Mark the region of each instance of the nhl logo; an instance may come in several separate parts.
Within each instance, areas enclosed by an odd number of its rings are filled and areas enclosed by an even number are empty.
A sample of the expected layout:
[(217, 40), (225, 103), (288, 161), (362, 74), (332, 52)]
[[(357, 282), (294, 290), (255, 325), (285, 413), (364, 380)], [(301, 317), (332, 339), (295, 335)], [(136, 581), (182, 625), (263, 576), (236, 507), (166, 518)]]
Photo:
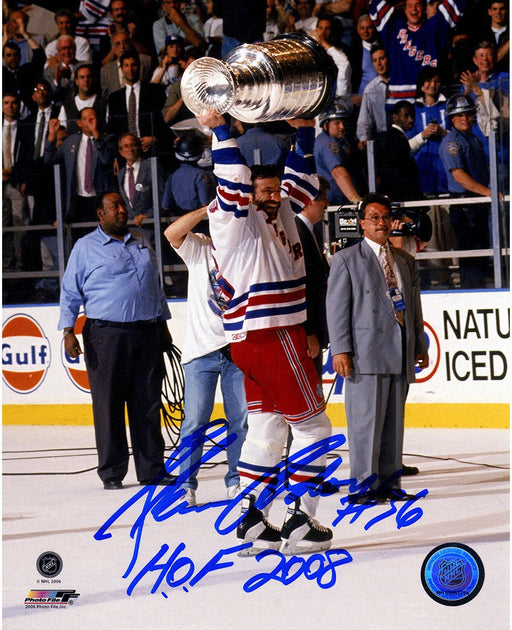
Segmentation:
[(50, 366), (51, 360), (50, 344), (39, 324), (31, 317), (25, 314), (15, 314), (6, 320), (2, 329), (2, 372), (3, 380), (10, 389), (21, 394), (30, 394), (39, 387), (43, 381)]

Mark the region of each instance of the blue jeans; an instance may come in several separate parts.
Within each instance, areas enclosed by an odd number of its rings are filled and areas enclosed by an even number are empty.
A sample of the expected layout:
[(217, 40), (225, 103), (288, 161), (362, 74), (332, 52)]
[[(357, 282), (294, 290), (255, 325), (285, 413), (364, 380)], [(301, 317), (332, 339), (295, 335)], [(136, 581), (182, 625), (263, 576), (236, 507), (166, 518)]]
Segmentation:
[[(184, 365), (185, 383), (184, 409), (185, 417), (182, 423), (180, 436), (182, 440), (207, 424), (210, 420), (214, 404), (216, 386), (219, 376), (226, 418), (228, 422), (227, 435), (235, 434), (237, 438), (227, 448), (228, 471), (225, 477), (226, 487), (239, 484), (239, 475), (237, 469), (241, 448), (247, 432), (247, 406), (245, 394), (243, 373), (218, 350), (206, 355), (192, 360)], [(182, 487), (196, 489), (198, 485), (197, 479), (198, 465), (202, 455), (204, 440), (199, 439), (189, 458), (180, 464), (180, 474), (189, 472), (186, 481), (182, 482)]]

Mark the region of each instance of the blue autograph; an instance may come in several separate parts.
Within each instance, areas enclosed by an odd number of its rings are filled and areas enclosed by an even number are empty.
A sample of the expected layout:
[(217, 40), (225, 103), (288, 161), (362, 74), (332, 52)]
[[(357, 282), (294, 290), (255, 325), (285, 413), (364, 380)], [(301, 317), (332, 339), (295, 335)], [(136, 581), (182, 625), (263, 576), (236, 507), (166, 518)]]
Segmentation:
[[(143, 578), (154, 572), (157, 576), (151, 590), (151, 595), (163, 588), (163, 581), (170, 588), (180, 587), (187, 592), (209, 574), (233, 566), (233, 561), (224, 559), (252, 546), (252, 543), (244, 543), (225, 549), (221, 549), (206, 564), (196, 571), (195, 563), (189, 556), (182, 554), (186, 549), (186, 544), (182, 542), (168, 555), (170, 548), (166, 543), (160, 549), (133, 578), (128, 587), (127, 594), (131, 595), (136, 587)], [(273, 580), (287, 586), (302, 576), (311, 581), (315, 581), (320, 588), (326, 589), (332, 587), (336, 582), (336, 567), (353, 561), (351, 554), (343, 549), (332, 549), (322, 553), (311, 554), (308, 558), (293, 556), (287, 558), (277, 550), (267, 549), (254, 556), (257, 562), (269, 558), (277, 561), (269, 571), (259, 573), (248, 579), (243, 586), (244, 591), (249, 593), (254, 591)], [(160, 590), (163, 597), (168, 598), (165, 590)]]
[[(133, 508), (139, 511), (130, 530), (130, 536), (134, 541), (132, 556), (122, 578), (131, 578), (126, 594), (131, 595), (142, 579), (149, 575), (157, 576), (151, 590), (152, 594), (162, 588), (163, 581), (170, 588), (180, 587), (186, 592), (212, 573), (227, 569), (234, 564), (230, 557), (253, 546), (252, 541), (219, 550), (204, 566), (198, 568), (192, 559), (186, 553), (186, 545), (182, 541), (172, 552), (169, 545), (163, 544), (150, 560), (135, 573), (146, 518), (151, 515), (155, 522), (162, 522), (174, 516), (216, 508), (221, 510), (215, 521), (215, 530), (223, 536), (235, 530), (240, 521), (240, 502), (243, 496), (263, 484), (255, 505), (262, 510), (282, 493), (286, 494), (283, 501), (290, 503), (307, 492), (312, 496), (332, 494), (333, 488), (348, 486), (348, 493), (363, 492), (371, 487), (372, 479), (359, 486), (354, 479), (337, 480), (333, 475), (343, 462), (341, 456), (335, 455), (327, 465), (324, 478), (329, 481), (331, 488), (326, 488), (325, 484), (292, 483), (289, 477), (290, 469), (298, 470), (321, 456), (337, 449), (347, 441), (344, 435), (336, 434), (294, 454), (268, 475), (262, 475), (234, 499), (207, 503), (202, 506), (189, 507), (183, 499), (185, 491), (180, 484), (195, 470), (222, 452), (236, 437), (225, 433), (226, 421), (216, 420), (187, 437), (171, 455), (166, 464), (166, 472), (178, 474), (176, 486), (145, 486), (115, 511), (93, 535), (97, 541), (111, 538), (110, 528), (121, 516)], [(278, 551), (268, 549), (254, 555), (257, 562), (275, 560), (275, 565), (271, 570), (254, 575), (242, 586), (246, 592), (252, 592), (273, 580), (288, 586), (302, 575), (306, 580), (315, 581), (320, 588), (329, 588), (336, 583), (336, 567), (352, 562), (351, 554), (343, 549), (331, 549), (323, 553), (313, 554), (306, 558), (296, 556), (286, 557)], [(379, 514), (366, 523), (365, 530), (395, 514), (397, 529), (410, 526), (423, 516), (422, 508), (412, 506), (413, 502), (429, 493), (426, 489), (416, 495), (414, 500), (407, 501), (398, 510), (392, 500), (386, 512)], [(332, 524), (333, 528), (345, 518), (353, 523), (376, 504), (350, 504), (344, 496)], [(207, 439), (215, 443), (190, 470), (179, 471), (180, 467)], [(161, 590), (162, 597), (168, 596)]]

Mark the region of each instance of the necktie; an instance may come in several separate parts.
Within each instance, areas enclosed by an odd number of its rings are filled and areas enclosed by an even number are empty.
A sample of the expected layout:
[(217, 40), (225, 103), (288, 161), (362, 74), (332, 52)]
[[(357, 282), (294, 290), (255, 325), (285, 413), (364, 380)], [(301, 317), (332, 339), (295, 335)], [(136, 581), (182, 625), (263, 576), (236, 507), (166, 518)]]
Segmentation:
[(12, 149), (11, 145), (12, 143), (12, 136), (11, 125), (7, 123), (5, 132), (4, 153), (4, 169), (12, 169)]
[(129, 195), (130, 203), (133, 207), (134, 196), (135, 192), (135, 188), (134, 167), (132, 166), (128, 166), (128, 183)]
[(129, 133), (138, 136), (137, 129), (136, 103), (136, 99), (134, 89), (132, 86), (129, 97), (128, 110), (128, 129)]
[(40, 159), (41, 155), (41, 148), (43, 141), (46, 118), (44, 111), (40, 118), (39, 128), (34, 151), (34, 160)]
[(90, 137), (87, 138), (86, 154), (85, 167), (84, 182), (84, 186), (85, 192), (89, 193), (94, 193), (93, 177), (92, 172), (92, 141)]
[[(389, 259), (389, 247), (387, 243), (383, 246), (381, 246), (378, 258), (384, 273), (385, 278), (388, 289), (398, 288), (398, 283)], [(403, 310), (397, 311), (393, 303), (394, 310), (396, 319), (401, 326), (404, 326), (404, 315)]]

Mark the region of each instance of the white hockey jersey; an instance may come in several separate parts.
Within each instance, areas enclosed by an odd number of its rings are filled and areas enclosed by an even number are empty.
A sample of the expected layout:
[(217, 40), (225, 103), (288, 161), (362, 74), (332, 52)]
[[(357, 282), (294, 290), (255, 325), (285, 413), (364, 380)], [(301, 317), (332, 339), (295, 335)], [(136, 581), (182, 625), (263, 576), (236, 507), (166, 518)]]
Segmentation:
[(318, 178), (314, 173), (313, 146), (315, 129), (307, 127), (298, 130), (296, 150), (290, 151), (281, 188), (281, 204), (275, 220), (270, 220), (266, 213), (250, 203), (251, 186), (250, 169), (245, 165), (235, 140), (230, 137), (228, 126), (221, 126), (214, 130), (212, 152), (218, 184), (216, 199), (209, 206), (210, 231), (213, 243), (213, 255), (219, 271), (218, 281), (227, 305), (224, 315), (224, 326), (228, 339), (233, 342), (244, 340), (248, 331), (294, 325), (306, 320), (304, 257), (294, 218), (307, 202), (315, 198), (318, 192)]

